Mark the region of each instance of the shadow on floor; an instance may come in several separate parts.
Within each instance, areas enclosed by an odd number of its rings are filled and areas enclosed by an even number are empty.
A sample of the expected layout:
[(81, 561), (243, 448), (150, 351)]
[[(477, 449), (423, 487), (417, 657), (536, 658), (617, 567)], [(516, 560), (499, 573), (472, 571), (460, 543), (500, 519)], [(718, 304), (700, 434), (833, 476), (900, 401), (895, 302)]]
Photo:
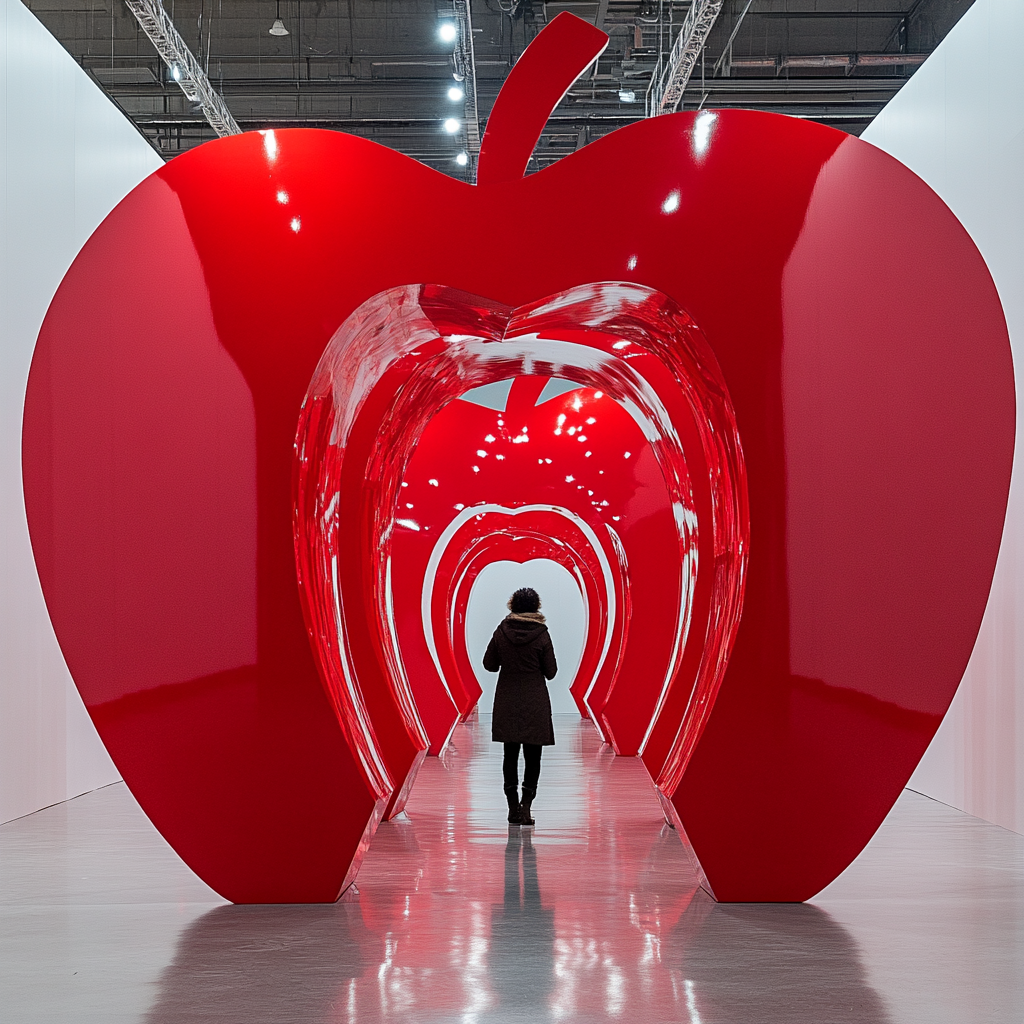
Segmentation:
[(869, 985), (857, 946), (851, 934), (825, 911), (810, 904), (718, 904), (700, 890), (672, 934), (664, 955), (667, 968), (681, 975), (685, 1000), (691, 1021), (772, 1024), (889, 1024), (891, 1017), (881, 996)]

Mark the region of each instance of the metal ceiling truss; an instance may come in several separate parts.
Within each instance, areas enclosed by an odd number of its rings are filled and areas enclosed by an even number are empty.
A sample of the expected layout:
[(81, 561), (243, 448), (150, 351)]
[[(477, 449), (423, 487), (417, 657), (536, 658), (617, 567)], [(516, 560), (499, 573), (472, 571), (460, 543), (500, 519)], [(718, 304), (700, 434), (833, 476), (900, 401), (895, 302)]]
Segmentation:
[(706, 40), (722, 9), (725, 0), (694, 0), (665, 62), (659, 58), (646, 95), (646, 116), (650, 117), (673, 112), (678, 108), (689, 80)]
[(158, 52), (188, 100), (200, 106), (207, 121), (220, 137), (240, 133), (240, 129), (222, 97), (213, 88), (206, 74), (193, 53), (181, 37), (163, 6), (162, 0), (125, 0), (126, 5)]
[[(236, 0), (211, 6), (203, 0), (120, 0), (83, 7), (82, 0), (23, 0), (167, 159), (218, 134), (288, 125), (331, 127), (372, 139), (463, 180), (473, 181), (482, 131), (495, 95), (523, 48), (557, 10), (571, 9), (611, 34), (609, 50), (568, 93), (534, 154), (533, 170), (638, 118), (701, 105), (783, 111), (841, 125), (856, 135), (900, 88), (974, 0), (887, 0), (883, 3), (819, 0), (790, 4), (729, 0), (569, 0), (544, 4), (519, 0), (326, 0), (281, 6), (291, 35), (268, 36), (275, 9), (264, 0)], [(438, 36), (439, 18), (458, 30), (450, 44)], [(139, 45), (140, 25), (156, 49)], [(463, 96), (449, 91), (458, 82)]]

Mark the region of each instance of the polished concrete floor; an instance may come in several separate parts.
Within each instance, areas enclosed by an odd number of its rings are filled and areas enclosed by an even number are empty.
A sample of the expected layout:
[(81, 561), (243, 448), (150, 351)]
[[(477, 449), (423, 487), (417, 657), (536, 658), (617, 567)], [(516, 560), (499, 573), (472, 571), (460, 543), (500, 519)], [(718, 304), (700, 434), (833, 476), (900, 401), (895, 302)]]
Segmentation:
[(503, 819), (499, 748), (489, 743), (486, 718), (459, 728), (445, 760), (428, 759), (404, 816), (381, 827), (358, 879), (358, 889), (333, 906), (227, 906), (189, 872), (151, 827), (121, 784), (0, 826), (0, 1023), (146, 1022), (150, 1024), (318, 1024), (324, 1022), (682, 1021), (691, 1024), (1020, 1024), (1024, 1019), (1024, 838), (908, 791), (859, 861), (810, 905), (715, 905), (697, 887), (678, 837), (665, 826), (650, 782), (637, 760), (613, 758), (587, 724), (567, 715), (556, 722), (557, 747), (546, 750), (533, 830), (509, 829)]

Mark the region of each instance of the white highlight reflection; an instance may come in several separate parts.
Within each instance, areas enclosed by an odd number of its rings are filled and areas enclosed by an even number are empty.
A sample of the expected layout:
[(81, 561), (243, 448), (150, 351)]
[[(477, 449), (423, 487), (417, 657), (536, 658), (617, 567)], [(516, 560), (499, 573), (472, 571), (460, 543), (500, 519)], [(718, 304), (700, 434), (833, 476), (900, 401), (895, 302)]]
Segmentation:
[(270, 163), (275, 162), (278, 154), (278, 146), (274, 130), (264, 130), (260, 132), (263, 137), (265, 155)]
[(714, 112), (704, 111), (696, 118), (693, 135), (693, 148), (696, 155), (703, 155), (709, 147), (712, 128), (718, 117)]
[(687, 1007), (691, 1024), (702, 1024), (700, 1015), (696, 1005), (694, 986), (692, 980), (686, 979), (684, 983)]

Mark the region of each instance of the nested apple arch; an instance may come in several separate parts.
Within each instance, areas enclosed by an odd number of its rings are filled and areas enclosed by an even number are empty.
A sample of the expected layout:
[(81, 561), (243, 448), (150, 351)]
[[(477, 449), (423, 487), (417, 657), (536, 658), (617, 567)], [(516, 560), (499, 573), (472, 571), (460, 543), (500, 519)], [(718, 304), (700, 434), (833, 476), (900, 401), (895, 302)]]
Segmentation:
[[(614, 567), (599, 537), (585, 520), (562, 506), (525, 504), (515, 507), (486, 503), (464, 506), (434, 542), (425, 571), (419, 577), (422, 613), (420, 624), (433, 665), (449, 693), (459, 692), (447, 716), (448, 732), (431, 735), (431, 753), (440, 752), (459, 718), (465, 718), (476, 704), (481, 692), (467, 649), (466, 615), (472, 589), (482, 570), (495, 561), (525, 562), (544, 557), (568, 569), (582, 598), (586, 614), (584, 647), (572, 692), (583, 715), (591, 714), (578, 696), (588, 688), (611, 656), (610, 672), (616, 672), (625, 636), (621, 603), (616, 596), (624, 591), (622, 566), (617, 557)], [(445, 472), (430, 465), (436, 461), (451, 471), (454, 453), (444, 437), (435, 435), (436, 417), (420, 442), (404, 483), (411, 488), (402, 498), (414, 497), (416, 484), (439, 488)], [(396, 574), (395, 596), (416, 593), (417, 568), (422, 567), (413, 544), (406, 544), (403, 552), (397, 545), (392, 560), (412, 577)], [(417, 533), (431, 530), (422, 520), (397, 523)], [(412, 648), (420, 636), (414, 618), (410, 617)], [(413, 676), (421, 682), (430, 672), (424, 665)], [(489, 431), (482, 436), (485, 444), (499, 440)], [(607, 537), (615, 555), (614, 533)], [(500, 455), (500, 447), (490, 453)]]
[[(668, 755), (685, 759), (714, 700), (741, 611), (748, 528), (743, 460), (731, 404), (712, 352), (691, 319), (666, 296), (635, 284), (603, 283), (580, 287), (516, 310), (439, 286), (412, 286), (386, 291), (363, 304), (332, 338), (308, 389), (296, 441), (296, 553), (311, 642), (337, 714), (367, 763), (383, 766), (390, 798), (384, 816), (400, 812), (427, 745), (439, 748), (480, 696), (454, 622), (464, 620), (468, 577), (501, 550), (480, 541), (526, 529), (566, 552), (573, 567), (587, 572), (586, 598), (595, 608), (586, 669), (579, 674), (584, 706), (619, 753), (639, 753), (671, 696), (685, 710)], [(546, 410), (550, 448), (513, 407), (495, 414), (495, 428), (506, 444), (458, 453), (442, 433), (435, 471), (428, 450), (416, 451), (431, 419), (465, 392), (512, 376), (538, 380), (534, 395), (549, 377), (570, 377), (589, 391), (587, 410), (613, 422), (602, 449), (597, 415), (586, 416), (591, 439), (556, 410)], [(623, 443), (636, 450), (632, 464), (657, 472), (663, 507), (634, 493), (625, 497), (612, 466), (633, 456)], [(408, 467), (419, 458), (422, 494), (437, 496), (433, 512), (409, 499)], [(607, 712), (615, 689), (628, 690), (619, 719)], [(419, 623), (396, 606), (421, 594)], [(635, 616), (639, 593), (653, 597), (649, 615)], [(469, 434), (454, 430), (474, 447), (497, 436)], [(530, 489), (537, 486), (547, 505), (529, 500)], [(605, 472), (607, 497), (593, 498)], [(593, 692), (607, 661), (603, 691)], [(410, 645), (403, 653), (402, 618)], [(426, 645), (431, 661), (414, 655)]]

